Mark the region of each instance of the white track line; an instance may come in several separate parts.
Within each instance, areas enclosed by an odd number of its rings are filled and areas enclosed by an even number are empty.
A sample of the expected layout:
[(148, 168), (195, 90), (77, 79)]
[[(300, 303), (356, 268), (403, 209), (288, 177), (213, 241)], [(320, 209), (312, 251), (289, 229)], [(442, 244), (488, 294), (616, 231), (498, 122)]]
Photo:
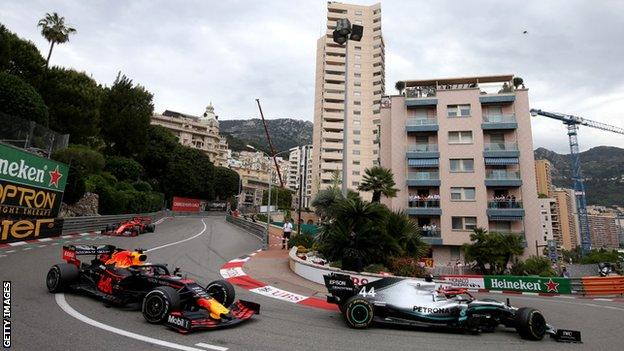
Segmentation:
[(39, 242), (43, 242), (52, 241), (52, 238), (41, 238), (43, 239), (39, 239), (38, 238)]
[[(55, 299), (58, 306), (65, 312), (75, 318), (87, 324), (113, 333), (151, 344), (174, 349), (186, 351), (204, 351), (203, 349), (187, 346), (153, 338), (131, 332), (111, 326), (101, 323), (81, 314), (69, 305), (66, 300), (64, 294), (60, 293), (55, 295)], [(228, 350), (227, 348), (202, 343), (202, 347), (209, 348), (215, 350), (224, 351)]]
[(13, 246), (19, 246), (27, 244), (25, 241), (20, 241), (18, 242), (8, 243), (8, 245)]
[(205, 232), (207, 228), (206, 224), (203, 219), (201, 221), (203, 225), (203, 229), (198, 233), (188, 238), (173, 242), (159, 246), (146, 250), (144, 252), (148, 252), (156, 250), (175, 245), (194, 239), (197, 237), (201, 236)]

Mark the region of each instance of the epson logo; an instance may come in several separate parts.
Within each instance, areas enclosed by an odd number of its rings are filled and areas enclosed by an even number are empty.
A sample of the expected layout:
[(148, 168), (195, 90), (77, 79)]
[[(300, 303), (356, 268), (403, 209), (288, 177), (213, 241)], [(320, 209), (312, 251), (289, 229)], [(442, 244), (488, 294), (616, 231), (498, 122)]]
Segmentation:
[(188, 329), (188, 320), (178, 317), (171, 315), (169, 315), (168, 319), (168, 323), (179, 326), (183, 328)]
[(346, 281), (340, 280), (330, 280), (329, 283), (329, 285), (335, 285), (346, 286)]

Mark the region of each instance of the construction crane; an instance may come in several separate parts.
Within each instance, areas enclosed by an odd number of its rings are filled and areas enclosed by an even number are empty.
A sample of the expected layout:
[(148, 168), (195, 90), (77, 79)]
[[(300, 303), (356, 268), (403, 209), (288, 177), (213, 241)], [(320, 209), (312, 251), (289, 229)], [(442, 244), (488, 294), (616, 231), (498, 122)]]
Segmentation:
[(576, 116), (553, 112), (549, 112), (538, 109), (531, 109), (530, 112), (533, 117), (539, 115), (562, 121), (567, 127), (570, 146), (570, 156), (573, 182), (579, 222), (581, 242), (581, 252), (584, 257), (591, 249), (591, 240), (586, 205), (585, 189), (583, 179), (579, 155), (578, 136), (578, 131), (579, 125), (582, 125), (602, 130), (624, 135), (624, 128), (613, 126)]

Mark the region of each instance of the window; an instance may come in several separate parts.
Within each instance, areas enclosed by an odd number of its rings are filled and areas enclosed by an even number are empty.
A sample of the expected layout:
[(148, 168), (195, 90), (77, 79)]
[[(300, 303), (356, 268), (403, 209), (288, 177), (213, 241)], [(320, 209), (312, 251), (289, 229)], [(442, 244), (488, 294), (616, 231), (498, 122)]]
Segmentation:
[(505, 141), (504, 134), (505, 133), (497, 132), (491, 132), (493, 133), (489, 133), (489, 137), (491, 145), (492, 144), (501, 144), (504, 146)]
[(469, 187), (463, 188), (465, 187), (452, 187), (451, 190), (451, 200), (454, 201), (474, 201), (475, 199), (475, 188)]
[(453, 132), (448, 132), (449, 143), (452, 144), (469, 144), (473, 142), (472, 131), (455, 131)]
[(361, 111), (355, 110), (353, 112), (354, 115), (361, 115)]
[(359, 140), (354, 140), (353, 143), (355, 145), (360, 145), (361, 141)]
[[(450, 159), (450, 168), (451, 172), (473, 172), (474, 170), (474, 160), (472, 159)], [(417, 142), (418, 144), (418, 140), (417, 138)]]
[(374, 119), (373, 122), (373, 124), (380, 124), (381, 123), (381, 119)]
[(353, 48), (357, 51), (361, 50), (363, 48), (360, 46), (356, 46)]
[(360, 161), (352, 161), (352, 164), (355, 165), (360, 165)]
[(357, 181), (353, 181), (352, 184), (352, 186), (356, 186), (355, 187), (359, 186), (359, 182)]
[(355, 83), (354, 81), (354, 86), (361, 86), (361, 82), (360, 81), (356, 81)]
[(469, 117), (471, 113), (470, 105), (448, 105), (447, 108), (447, 113), (448, 117)]
[(361, 101), (354, 101), (353, 104), (355, 105), (359, 105), (357, 106), (361, 105)]
[(360, 175), (360, 171), (352, 171), (352, 175), (356, 175), (356, 176)]
[(373, 150), (373, 154), (376, 155), (378, 154), (378, 150), (374, 149), (376, 150)]
[(459, 260), (460, 258), (460, 247), (458, 246), (450, 246), (450, 259), (453, 260)]
[(502, 107), (498, 106), (490, 106), (489, 108), (488, 106), (487, 112), (489, 116), (501, 116), (502, 114)]
[(355, 125), (353, 126), (359, 126), (361, 125), (361, 121), (359, 120), (354, 120), (353, 124)]
[(361, 92), (359, 91), (354, 91), (354, 96), (361, 96)]
[(355, 15), (361, 16), (362, 15), (362, 11), (360, 10), (356, 10), (355, 13)]
[(360, 135), (361, 133), (362, 132), (358, 129), (354, 129), (353, 131), (353, 135)]
[(356, 78), (360, 78), (361, 77), (361, 73), (354, 73), (354, 77)]
[(360, 150), (353, 150), (353, 155), (360, 155)]
[(477, 224), (477, 222), (476, 217), (452, 217), (452, 229), (455, 230), (472, 230), (476, 228)]

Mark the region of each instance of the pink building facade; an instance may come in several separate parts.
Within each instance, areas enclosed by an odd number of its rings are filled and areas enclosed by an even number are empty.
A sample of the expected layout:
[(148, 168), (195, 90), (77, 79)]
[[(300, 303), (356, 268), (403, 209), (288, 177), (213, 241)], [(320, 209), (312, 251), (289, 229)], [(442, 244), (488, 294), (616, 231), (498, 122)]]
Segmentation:
[(537, 196), (528, 95), (528, 90), (523, 87), (513, 88), (511, 75), (497, 76), (405, 81), (406, 87), (403, 95), (384, 98), (381, 111), (380, 161), (382, 166), (392, 169), (399, 191), (397, 197), (383, 200), (390, 208), (405, 210), (422, 228), (424, 239), (432, 245), (432, 256), (436, 265), (454, 264), (458, 260), (463, 260), (462, 244), (470, 242), (469, 235), (477, 226), (488, 230), (524, 236), (526, 245), (525, 255), (535, 255), (535, 241), (540, 235), (539, 205)]

